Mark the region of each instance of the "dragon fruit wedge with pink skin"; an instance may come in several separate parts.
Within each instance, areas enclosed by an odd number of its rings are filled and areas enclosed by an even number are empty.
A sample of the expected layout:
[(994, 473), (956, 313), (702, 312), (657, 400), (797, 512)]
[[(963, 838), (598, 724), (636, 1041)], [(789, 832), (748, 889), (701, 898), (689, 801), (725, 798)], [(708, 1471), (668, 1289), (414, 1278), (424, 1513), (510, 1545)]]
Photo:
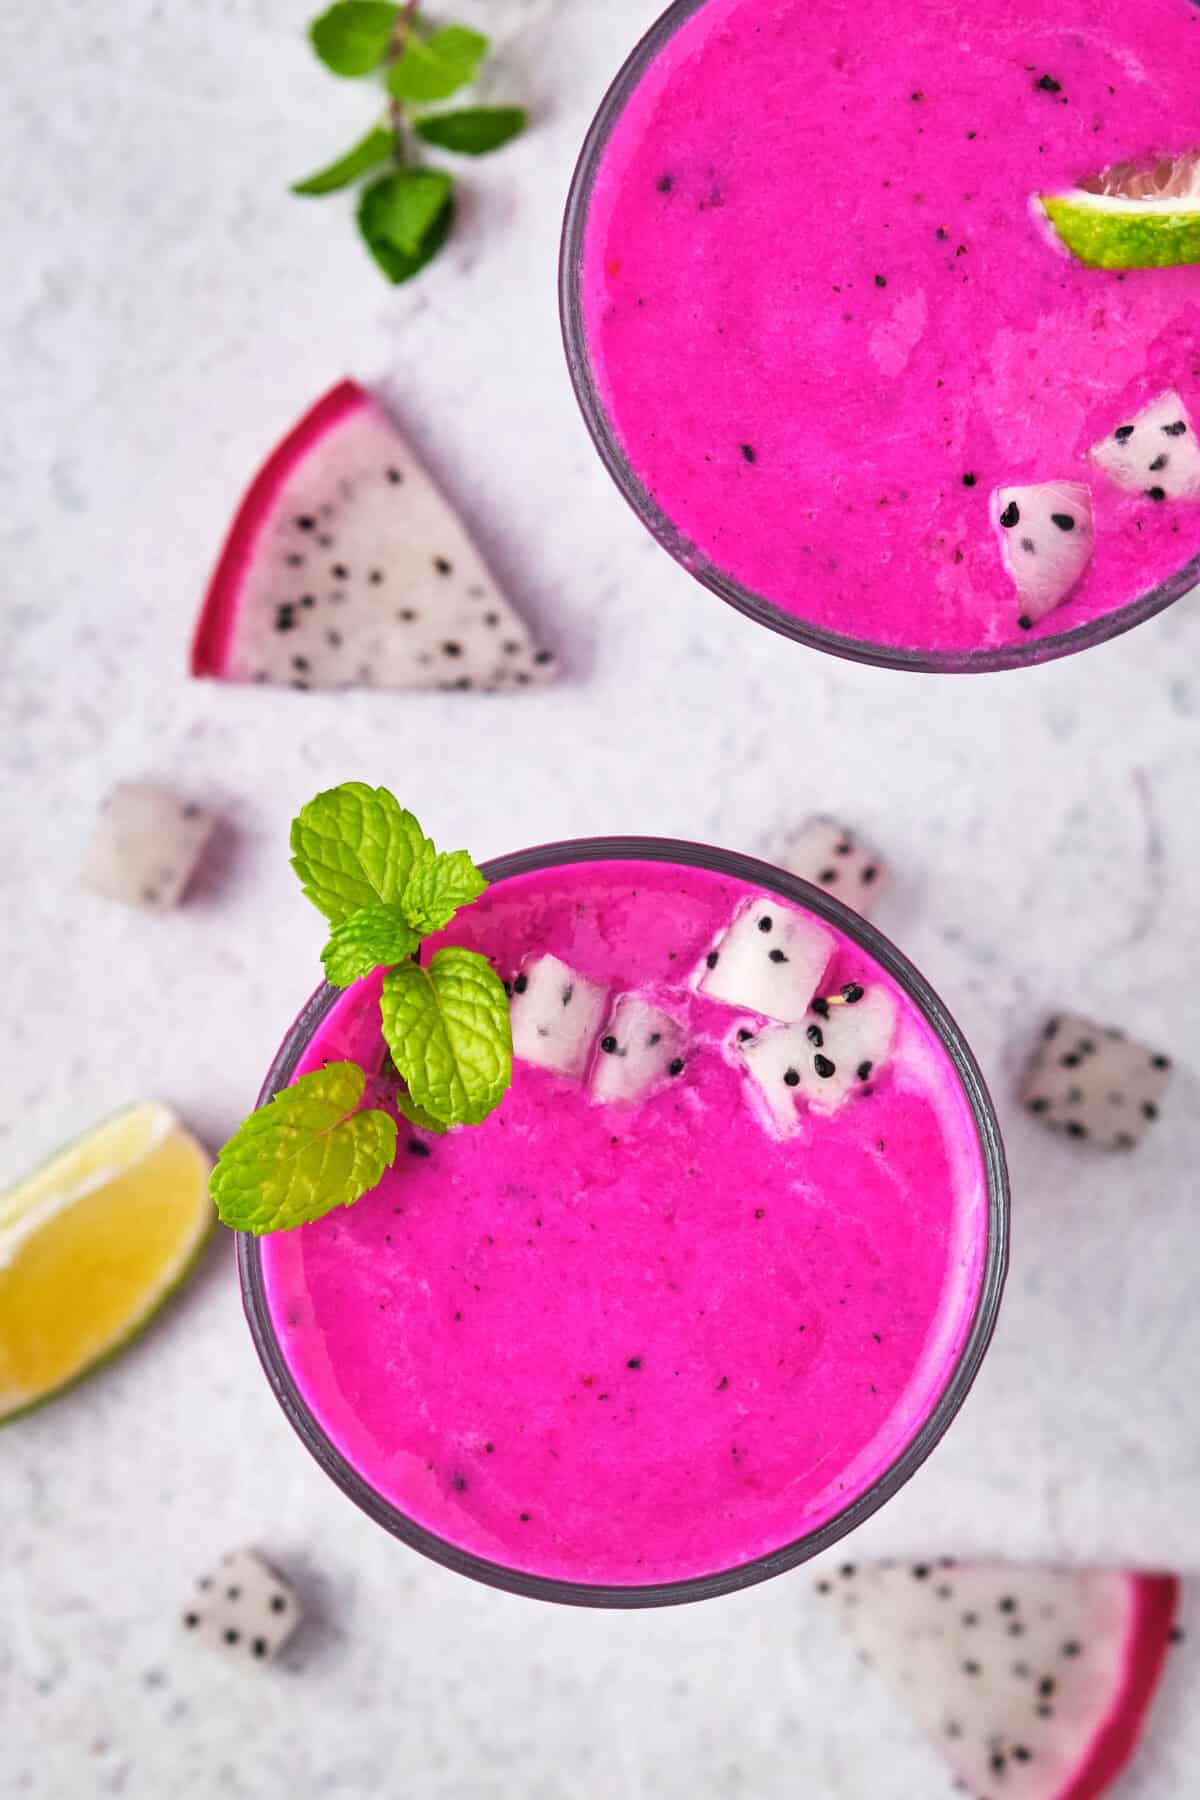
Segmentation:
[(1180, 1583), (1174, 1575), (1091, 1567), (1070, 1568), (963, 1562), (945, 1558), (909, 1564), (844, 1565), (817, 1581), (818, 1590), (833, 1597), (862, 1656), (895, 1688), (974, 1800), (1100, 1800), (1136, 1749), (1173, 1635)]
[(787, 1023), (803, 1017), (835, 950), (835, 938), (826, 927), (765, 896), (749, 903), (740, 911), (708, 954), (698, 973), (698, 990), (708, 998)]
[(1114, 431), (1090, 449), (1091, 458), (1119, 488), (1144, 495), (1151, 502), (1200, 501), (1200, 449), (1190, 416), (1179, 393), (1170, 390), (1129, 419), (1117, 425)]
[(82, 877), (85, 886), (103, 896), (152, 911), (165, 911), (177, 906), (217, 821), (212, 811), (192, 801), (184, 800), (153, 782), (119, 783), (105, 801), (86, 856)]
[(510, 1012), (514, 1055), (522, 1060), (577, 1080), (583, 1075), (606, 1009), (607, 991), (603, 986), (587, 979), (554, 956), (547, 953), (532, 962), (513, 979)]
[(1047, 1126), (1104, 1149), (1133, 1149), (1157, 1116), (1171, 1070), (1170, 1058), (1127, 1037), (1120, 1029), (1101, 1025), (1075, 1014), (1056, 1014), (1047, 1021), (1024, 1078), (1020, 1095), (1027, 1109)]
[(191, 673), (232, 681), (283, 684), (297, 689), (332, 688), (510, 690), (555, 678), (552, 654), (538, 646), (497, 586), (469, 535), (379, 403), (353, 382), (342, 382), (314, 406), (268, 458), (242, 501), (208, 589), (192, 645)]
[(635, 994), (622, 994), (616, 1001), (601, 1035), (591, 1074), (591, 1093), (594, 1100), (606, 1103), (631, 1103), (644, 1098), (654, 1089), (684, 1071), (684, 1029), (674, 1018)]
[(1094, 537), (1091, 500), (1088, 488), (1081, 483), (1064, 481), (996, 489), (991, 498), (991, 517), (999, 539), (1001, 556), (1016, 591), (1021, 628), (1030, 629), (1040, 618), (1067, 599), (1080, 580), (1092, 556)]
[(886, 879), (886, 865), (874, 850), (860, 841), (852, 829), (828, 815), (813, 815), (786, 842), (781, 865), (800, 878), (820, 887), (843, 901), (864, 916), (868, 916)]

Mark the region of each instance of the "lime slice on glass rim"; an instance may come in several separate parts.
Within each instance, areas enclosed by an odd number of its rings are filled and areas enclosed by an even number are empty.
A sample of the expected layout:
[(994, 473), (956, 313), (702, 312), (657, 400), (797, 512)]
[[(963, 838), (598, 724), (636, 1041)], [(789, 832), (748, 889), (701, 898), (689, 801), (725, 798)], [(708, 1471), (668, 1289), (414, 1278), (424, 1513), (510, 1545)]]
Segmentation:
[(122, 1112), (67, 1147), (29, 1177), (0, 1195), (0, 1424), (43, 1403), (136, 1336), (192, 1267), (216, 1217), (206, 1188), (211, 1160), (166, 1106), (148, 1102)]
[(1200, 264), (1200, 150), (1177, 156), (1159, 158), (1149, 163), (1121, 162), (1065, 193), (1039, 196), (1041, 206), (1062, 243), (1081, 262), (1090, 267), (1120, 270)]

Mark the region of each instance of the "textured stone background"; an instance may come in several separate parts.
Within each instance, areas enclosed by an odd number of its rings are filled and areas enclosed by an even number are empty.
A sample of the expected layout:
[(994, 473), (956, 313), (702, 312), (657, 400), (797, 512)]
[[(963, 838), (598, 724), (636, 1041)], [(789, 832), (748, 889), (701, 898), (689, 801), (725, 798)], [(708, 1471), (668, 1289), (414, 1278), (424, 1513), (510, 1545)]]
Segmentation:
[[(856, 1554), (929, 1551), (1197, 1563), (1200, 1508), (1198, 1241), (1200, 626), (1195, 599), (1109, 647), (1024, 675), (942, 680), (855, 669), (791, 647), (718, 605), (654, 548), (608, 484), (575, 413), (558, 346), (553, 274), (561, 205), (574, 155), (605, 82), (654, 10), (653, 0), (461, 4), (505, 42), (503, 89), (535, 106), (537, 131), (477, 170), (454, 247), (418, 285), (391, 293), (362, 258), (342, 200), (300, 204), (283, 187), (361, 129), (363, 96), (317, 71), (287, 0), (9, 0), (0, 19), (5, 277), (0, 287), (4, 731), (0, 816), (7, 1003), (0, 1080), (0, 1177), (133, 1096), (159, 1092), (216, 1143), (246, 1109), (285, 1024), (315, 979), (319, 921), (300, 903), (283, 854), (287, 820), (317, 787), (351, 776), (392, 784), (479, 857), (564, 834), (640, 829), (770, 851), (774, 833), (817, 805), (845, 813), (884, 845), (898, 876), (880, 921), (933, 978), (975, 1044), (1003, 1112), (1015, 1182), (1015, 1258), (1007, 1303), (989, 1364), (954, 1431), (921, 1474), (857, 1539)], [(657, 1615), (578, 1615), (491, 1593), (429, 1566), (376, 1531), (310, 1465), (261, 1381), (238, 1309), (229, 1241), (221, 1241), (171, 1314), (103, 1377), (5, 1434), (0, 1445), (0, 1792), (60, 1799), (331, 1795), (341, 1800), (609, 1800), (929, 1800), (947, 1790), (942, 1767), (847, 1649), (802, 1572), (731, 1600)], [(379, 382), (571, 672), (559, 688), (514, 699), (250, 692), (187, 681), (184, 650), (206, 569), (245, 478), (280, 430), (343, 371)], [(1064, 1001), (1129, 1024), (1180, 1061), (1164, 1119), (1135, 1159), (1094, 1158), (1042, 1133), (1013, 1109), (1012, 1084), (1043, 1004)], [(76, 891), (77, 864), (100, 796), (120, 776), (159, 775), (220, 806), (229, 823), (190, 905), (149, 922)], [(243, 1540), (271, 1550), (305, 1585), (318, 1621), (281, 1669), (237, 1674), (180, 1637), (176, 1605), (198, 1567)], [(1177, 1800), (1200, 1786), (1196, 1642), (1177, 1652), (1154, 1734), (1124, 1792), (1132, 1800)]]

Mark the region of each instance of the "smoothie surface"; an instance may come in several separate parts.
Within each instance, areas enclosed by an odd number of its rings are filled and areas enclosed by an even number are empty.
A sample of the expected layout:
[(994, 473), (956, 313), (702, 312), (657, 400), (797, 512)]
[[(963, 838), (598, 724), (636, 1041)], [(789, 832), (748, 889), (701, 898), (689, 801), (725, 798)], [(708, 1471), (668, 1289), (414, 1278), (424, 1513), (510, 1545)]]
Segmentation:
[[(273, 1327), (299, 1390), (320, 1425), (362, 1479), (414, 1520), (461, 1548), (514, 1569), (587, 1584), (640, 1585), (716, 1573), (783, 1547), (841, 1510), (889, 1466), (924, 1421), (946, 1382), (975, 1310), (986, 1246), (987, 1198), (974, 1117), (943, 1048), (906, 999), (890, 1066), (832, 1117), (805, 1114), (795, 1137), (777, 1139), (751, 1104), (730, 1041), (746, 1016), (696, 993), (689, 983), (723, 924), (759, 889), (699, 867), (629, 861), (571, 864), (500, 881), (456, 919), (444, 938), (485, 951), (507, 978), (546, 949), (615, 993), (637, 988), (686, 1025), (683, 1072), (639, 1104), (594, 1104), (583, 1084), (516, 1061), (512, 1089), (485, 1124), (435, 1139), (402, 1127), (397, 1165), (372, 1194), (312, 1225), (261, 1240), (266, 1293)], [(344, 1057), (380, 1066), (376, 977), (344, 994), (309, 1045), (300, 1071)], [(830, 981), (889, 982), (868, 956), (840, 938)]]
[[(1030, 203), (1120, 162), (1200, 148), (1200, 4), (1183, 0), (897, 0), (882, 13), (834, 0), (707, 0), (654, 57), (613, 126), (590, 192), (580, 282), (588, 355), (600, 402), (634, 475), (666, 520), (684, 560), (719, 571), (783, 612), (831, 633), (891, 648), (962, 655), (1060, 634), (1130, 603), (1200, 559), (1200, 501), (1159, 503), (1115, 486), (1088, 462), (1088, 450), (1165, 390), (1178, 391), (1200, 431), (1200, 267), (1113, 272), (1084, 268), (1057, 245)], [(1089, 568), (1068, 598), (1025, 633), (988, 509), (998, 487), (1079, 480), (1090, 485), (1096, 538)]]

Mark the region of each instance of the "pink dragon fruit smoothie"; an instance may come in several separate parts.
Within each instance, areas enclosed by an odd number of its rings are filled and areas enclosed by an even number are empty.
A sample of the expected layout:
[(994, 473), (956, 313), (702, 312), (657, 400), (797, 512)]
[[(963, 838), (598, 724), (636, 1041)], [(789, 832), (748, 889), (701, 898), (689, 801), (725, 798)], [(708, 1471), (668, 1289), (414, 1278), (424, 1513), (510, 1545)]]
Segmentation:
[[(691, 846), (636, 840), (558, 846), (491, 866), (492, 885), (443, 935), (488, 955), (513, 988), (514, 1083), (485, 1124), (436, 1138), (401, 1125), (401, 1154), (380, 1185), (356, 1205), (298, 1230), (240, 1243), (243, 1283), (261, 1356), (289, 1415), (325, 1467), (379, 1521), (437, 1559), (487, 1581), (544, 1597), (624, 1606), (698, 1597), (778, 1572), (852, 1527), (909, 1475), (958, 1407), (990, 1336), (1004, 1271), (1007, 1195), (995, 1120), (968, 1051), (916, 972), (843, 906), (766, 866)], [(337, 996), (325, 989), (299, 1021), (263, 1095), (322, 1062), (351, 1058), (379, 1070), (378, 975)]]
[(1200, 267), (1087, 268), (1060, 244), (1040, 202), (1131, 165), (1185, 163), (1200, 208), (1199, 3), (1178, 0), (896, 0), (880, 18), (842, 0), (678, 0), (630, 58), (598, 114), (575, 176), (564, 235), (560, 290), (569, 364), (586, 419), (611, 472), (648, 527), (701, 581), (760, 622), (823, 649), (888, 665), (945, 670), (1017, 666), (1087, 646), (1141, 621), (1200, 582)]

